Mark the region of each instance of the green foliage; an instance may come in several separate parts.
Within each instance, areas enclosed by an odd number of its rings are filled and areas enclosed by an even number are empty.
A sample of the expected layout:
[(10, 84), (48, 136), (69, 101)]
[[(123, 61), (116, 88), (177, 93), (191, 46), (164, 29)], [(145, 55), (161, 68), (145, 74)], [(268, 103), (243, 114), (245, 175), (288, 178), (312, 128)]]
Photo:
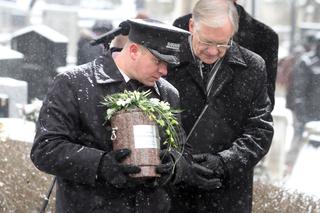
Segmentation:
[(179, 125), (176, 116), (181, 110), (171, 109), (170, 104), (155, 98), (148, 98), (151, 93), (149, 90), (144, 92), (132, 91), (128, 91), (126, 90), (122, 93), (118, 93), (104, 97), (102, 104), (106, 107), (107, 111), (106, 116), (106, 120), (110, 120), (113, 115), (118, 112), (122, 110), (126, 110), (130, 109), (139, 108), (143, 113), (149, 117), (149, 119), (156, 122), (160, 128), (164, 130), (167, 137), (163, 144), (168, 144), (168, 149), (174, 148), (178, 148), (177, 142), (178, 140), (177, 132), (175, 127)]

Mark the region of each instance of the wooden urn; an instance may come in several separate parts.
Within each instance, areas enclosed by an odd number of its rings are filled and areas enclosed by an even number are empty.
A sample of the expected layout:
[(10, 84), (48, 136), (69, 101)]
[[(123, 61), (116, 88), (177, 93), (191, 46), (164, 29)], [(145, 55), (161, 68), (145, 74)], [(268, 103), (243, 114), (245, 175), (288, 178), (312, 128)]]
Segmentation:
[(136, 108), (136, 109), (123, 110), (118, 112), (111, 118), (111, 122), (112, 132), (111, 139), (113, 142), (113, 148), (114, 150), (126, 148), (131, 149), (131, 153), (122, 163), (136, 165), (141, 168), (141, 172), (130, 176), (143, 179), (146, 178), (150, 178), (160, 176), (155, 171), (155, 166), (160, 164), (160, 159), (159, 155), (160, 147), (160, 140), (158, 127), (156, 123), (148, 118), (140, 109)]

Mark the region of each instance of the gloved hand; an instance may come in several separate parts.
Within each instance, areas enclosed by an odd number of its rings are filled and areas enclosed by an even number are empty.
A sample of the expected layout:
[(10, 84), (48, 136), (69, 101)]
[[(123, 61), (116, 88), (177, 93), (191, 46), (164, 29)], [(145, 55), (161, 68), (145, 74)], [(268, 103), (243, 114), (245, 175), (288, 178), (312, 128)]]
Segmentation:
[(156, 178), (156, 183), (161, 186), (167, 184), (171, 179), (174, 173), (174, 160), (170, 154), (171, 153), (167, 150), (161, 150), (160, 153), (161, 164), (157, 166), (156, 167), (156, 172), (161, 175), (160, 177)]
[(131, 174), (139, 173), (141, 170), (138, 166), (122, 164), (120, 163), (132, 152), (128, 149), (121, 149), (119, 150), (114, 150), (103, 155), (100, 162), (98, 169), (98, 179), (99, 179), (117, 188), (128, 188), (133, 187), (137, 184), (135, 184), (135, 180), (128, 175)]
[(214, 177), (219, 178), (223, 180), (225, 177), (225, 172), (224, 165), (222, 161), (220, 156), (211, 154), (209, 153), (206, 153), (202, 154), (197, 154), (192, 156), (194, 161), (199, 164), (200, 164), (213, 172), (213, 176), (210, 177)]
[(176, 163), (175, 168), (176, 166), (175, 173), (176, 176), (175, 181), (176, 183), (183, 182), (191, 186), (204, 190), (211, 190), (215, 189), (220, 188), (222, 184), (220, 179), (216, 177), (212, 177), (214, 173), (210, 170), (202, 166), (201, 165), (191, 161), (188, 161), (184, 156), (180, 156)]

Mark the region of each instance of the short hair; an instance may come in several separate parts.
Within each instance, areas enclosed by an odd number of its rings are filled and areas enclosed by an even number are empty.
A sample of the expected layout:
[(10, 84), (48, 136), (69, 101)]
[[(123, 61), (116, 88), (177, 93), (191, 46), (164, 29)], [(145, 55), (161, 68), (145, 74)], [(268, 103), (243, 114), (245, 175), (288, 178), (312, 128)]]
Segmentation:
[(194, 21), (196, 26), (195, 25), (196, 28), (199, 22), (203, 23), (211, 27), (220, 27), (224, 25), (223, 19), (224, 21), (227, 17), (230, 20), (234, 30), (233, 34), (234, 34), (238, 31), (239, 25), (239, 16), (233, 0), (199, 0), (194, 7), (192, 13), (192, 17)]

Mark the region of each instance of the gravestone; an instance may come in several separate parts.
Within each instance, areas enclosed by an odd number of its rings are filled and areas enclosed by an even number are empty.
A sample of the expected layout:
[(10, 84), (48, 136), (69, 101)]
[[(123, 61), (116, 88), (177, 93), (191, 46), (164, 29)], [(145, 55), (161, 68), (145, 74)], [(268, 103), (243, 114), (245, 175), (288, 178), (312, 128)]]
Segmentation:
[(22, 54), (7, 47), (1, 46), (0, 47), (0, 77), (9, 77), (17, 79), (21, 79), (22, 78), (21, 69), (23, 62), (23, 54)]
[(9, 103), (8, 110), (8, 117), (13, 117), (17, 118), (22, 117), (18, 107), (19, 106), (27, 104), (27, 82), (5, 77), (0, 77), (0, 90), (2, 95), (7, 97)]
[(5, 32), (11, 30), (11, 25), (10, 27), (11, 21), (11, 15), (12, 9), (4, 6), (0, 6), (0, 32)]
[(77, 47), (77, 43), (79, 36), (78, 17), (78, 13), (77, 9), (73, 7), (69, 8), (70, 7), (64, 7), (52, 6), (48, 8), (47, 8), (43, 11), (42, 18), (42, 23), (59, 32), (64, 35), (68, 38), (68, 50), (67, 50), (69, 58), (68, 59), (69, 62), (73, 62), (75, 63)]
[(276, 97), (276, 104), (272, 114), (273, 117), (274, 133), (271, 146), (268, 152), (263, 161), (268, 175), (271, 181), (281, 181), (284, 175), (285, 169), (286, 144), (291, 141), (291, 137), (290, 132), (291, 132), (290, 127), (292, 123), (292, 115), (290, 110), (285, 107), (285, 99), (282, 97)]
[(9, 115), (9, 99), (8, 95), (0, 93), (0, 118), (3, 117), (8, 117)]
[(11, 48), (24, 54), (24, 63), (22, 66), (22, 79), (28, 83), (28, 102), (35, 98), (42, 100), (47, 92), (47, 89), (56, 73), (56, 69), (61, 66), (65, 66), (66, 64), (67, 49), (68, 39), (63, 35), (44, 25), (40, 25), (36, 26), (30, 26), (22, 29), (14, 33), (11, 42)]
[(28, 22), (28, 17), (26, 11), (16, 3), (6, 3), (2, 1), (0, 1), (0, 33), (9, 32), (13, 32), (13, 31), (21, 28), (26, 26)]
[(68, 5), (72, 6), (79, 5), (80, 3), (80, 1), (78, 0), (47, 0), (46, 3), (51, 4), (64, 5)]

